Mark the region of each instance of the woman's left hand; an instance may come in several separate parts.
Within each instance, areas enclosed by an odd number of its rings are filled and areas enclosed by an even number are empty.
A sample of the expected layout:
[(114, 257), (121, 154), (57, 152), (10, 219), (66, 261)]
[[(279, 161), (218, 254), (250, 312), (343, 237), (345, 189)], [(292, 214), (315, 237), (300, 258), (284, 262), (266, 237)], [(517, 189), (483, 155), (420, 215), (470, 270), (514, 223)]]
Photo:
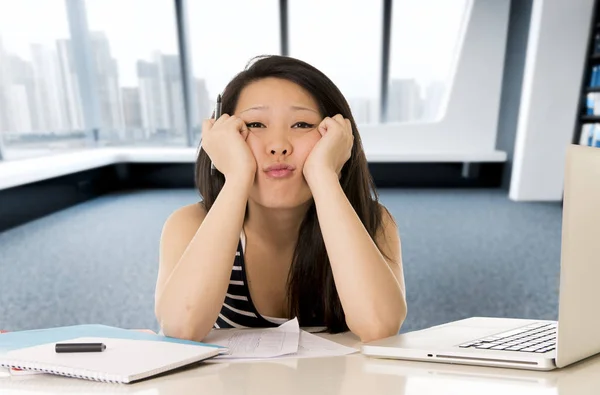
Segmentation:
[(318, 130), (321, 135), (320, 139), (315, 145), (308, 156), (304, 164), (303, 173), (308, 182), (310, 178), (330, 171), (340, 177), (342, 167), (350, 157), (354, 139), (350, 120), (345, 119), (342, 115), (338, 114), (333, 117), (325, 117), (318, 126)]

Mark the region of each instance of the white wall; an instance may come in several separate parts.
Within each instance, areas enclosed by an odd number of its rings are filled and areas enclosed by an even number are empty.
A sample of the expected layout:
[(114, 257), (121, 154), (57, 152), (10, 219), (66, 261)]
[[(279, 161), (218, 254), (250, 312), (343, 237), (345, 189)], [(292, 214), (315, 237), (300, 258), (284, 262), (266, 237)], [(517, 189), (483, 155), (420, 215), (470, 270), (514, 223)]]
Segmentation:
[(562, 199), (564, 176), (564, 163), (567, 145), (571, 142), (574, 131), (579, 101), (579, 96), (585, 59), (594, 0), (534, 0), (533, 6), (518, 123), (511, 183), (509, 194), (510, 198), (517, 201), (558, 201)]
[(445, 115), (438, 122), (428, 123), (402, 123), (378, 125), (360, 125), (361, 137), (368, 157), (384, 156), (391, 158), (396, 157), (400, 160), (407, 155), (420, 156), (429, 160), (437, 156), (441, 158), (453, 157), (458, 161), (468, 161), (473, 157), (481, 160), (504, 161), (506, 157), (505, 153), (496, 151), (495, 147), (506, 41), (510, 0), (474, 0), (470, 12), (460, 55), (458, 59)]

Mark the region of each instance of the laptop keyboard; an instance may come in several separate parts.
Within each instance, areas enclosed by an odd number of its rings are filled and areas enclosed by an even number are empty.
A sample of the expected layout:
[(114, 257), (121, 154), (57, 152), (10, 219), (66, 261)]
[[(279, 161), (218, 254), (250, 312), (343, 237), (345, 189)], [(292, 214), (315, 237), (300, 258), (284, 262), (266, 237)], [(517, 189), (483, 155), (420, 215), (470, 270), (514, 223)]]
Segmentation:
[(536, 323), (513, 330), (511, 330), (459, 345), (460, 348), (470, 348), (527, 352), (544, 353), (554, 350), (556, 346), (557, 330), (557, 323)]

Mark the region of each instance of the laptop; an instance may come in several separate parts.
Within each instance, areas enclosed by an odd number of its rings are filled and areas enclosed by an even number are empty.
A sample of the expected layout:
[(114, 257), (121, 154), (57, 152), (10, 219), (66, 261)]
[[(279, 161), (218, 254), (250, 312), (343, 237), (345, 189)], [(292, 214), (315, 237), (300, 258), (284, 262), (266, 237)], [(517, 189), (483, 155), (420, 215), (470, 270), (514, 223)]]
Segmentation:
[(465, 365), (389, 360), (369, 358), (362, 365), (362, 370), (366, 375), (361, 376), (359, 388), (377, 388), (377, 393), (395, 393), (407, 395), (444, 393), (445, 394), (511, 394), (544, 395), (575, 394), (579, 395), (590, 394), (597, 395), (600, 384), (600, 358), (593, 358), (564, 369), (559, 369), (552, 372), (516, 369), (496, 368), (475, 368)]
[(516, 368), (536, 370), (550, 370), (564, 367), (600, 352), (600, 312), (597, 305), (600, 300), (600, 215), (600, 149), (570, 144), (567, 149), (564, 187), (560, 281), (558, 322), (503, 318), (473, 317), (364, 344), (361, 350), (363, 354), (374, 357), (448, 363)]

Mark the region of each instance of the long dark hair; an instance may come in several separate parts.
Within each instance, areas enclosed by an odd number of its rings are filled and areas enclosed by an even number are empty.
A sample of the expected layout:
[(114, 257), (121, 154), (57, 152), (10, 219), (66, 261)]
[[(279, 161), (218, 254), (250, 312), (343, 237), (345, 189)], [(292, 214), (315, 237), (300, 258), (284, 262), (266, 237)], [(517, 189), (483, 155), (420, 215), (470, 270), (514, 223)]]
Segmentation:
[[(377, 193), (371, 177), (359, 134), (349, 106), (341, 92), (330, 79), (314, 67), (302, 61), (290, 57), (276, 56), (260, 56), (252, 60), (245, 69), (234, 77), (225, 88), (222, 95), (222, 113), (234, 114), (241, 91), (252, 82), (269, 77), (273, 77), (288, 80), (300, 86), (310, 93), (318, 104), (321, 115), (332, 117), (339, 114), (351, 121), (354, 140), (350, 158), (342, 168), (340, 182), (344, 192), (372, 239), (382, 224), (382, 216)], [(287, 296), (290, 316), (298, 318), (301, 326), (326, 326), (330, 332), (334, 333), (348, 330), (343, 309), (336, 289), (330, 264), (318, 220), (315, 205), (313, 200), (301, 224), (288, 279)], [(217, 171), (211, 177), (210, 170), (210, 158), (201, 147), (196, 163), (196, 183), (206, 210), (210, 210), (225, 182), (224, 175)]]

